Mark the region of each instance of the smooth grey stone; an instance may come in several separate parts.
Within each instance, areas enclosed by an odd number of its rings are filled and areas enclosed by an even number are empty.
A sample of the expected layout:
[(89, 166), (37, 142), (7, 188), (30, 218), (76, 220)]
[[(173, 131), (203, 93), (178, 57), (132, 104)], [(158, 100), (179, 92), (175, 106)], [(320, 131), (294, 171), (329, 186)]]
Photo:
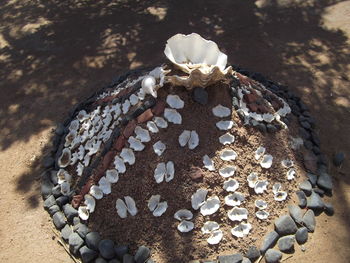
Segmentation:
[(194, 101), (195, 101), (203, 105), (206, 105), (208, 102), (208, 95), (207, 91), (203, 88), (199, 87), (196, 87), (193, 92), (193, 97)]
[(303, 218), (303, 222), (304, 224), (310, 232), (314, 232), (316, 225), (315, 215), (313, 211), (313, 210), (309, 209), (304, 215)]
[(117, 259), (113, 259), (109, 261), (107, 262), (109, 263), (122, 263)]
[(100, 257), (96, 259), (95, 262), (96, 263), (108, 263), (106, 260)]
[(113, 241), (108, 239), (103, 239), (105, 240), (101, 240), (98, 245), (98, 248), (103, 258), (108, 259), (112, 259), (115, 255), (114, 247), (114, 243)]
[(307, 180), (305, 180), (299, 184), (299, 186), (300, 190), (304, 191), (307, 196), (309, 196), (310, 195), (312, 191), (312, 187), (311, 183)]
[(78, 217), (74, 217), (73, 220), (73, 224), (74, 226), (80, 223), (81, 222), (79, 217), (77, 216)]
[(69, 242), (68, 240), (70, 250), (73, 254), (77, 254), (79, 250), (84, 244), (84, 240), (76, 233), (72, 233), (69, 237)]
[(282, 252), (286, 252), (290, 251), (294, 249), (295, 238), (294, 235), (290, 235), (282, 237), (278, 240), (278, 247)]
[(116, 254), (118, 258), (122, 259), (124, 255), (128, 253), (128, 249), (129, 249), (127, 245), (119, 245), (114, 248)]
[(296, 191), (296, 194), (298, 198), (298, 204), (301, 208), (305, 208), (307, 204), (307, 199), (305, 193), (302, 191)]
[(129, 254), (125, 254), (123, 257), (123, 263), (135, 263), (134, 258), (133, 256)]
[(41, 176), (42, 177), (41, 188), (41, 193), (43, 198), (45, 199), (52, 195), (52, 189), (54, 186), (49, 177), (49, 176), (48, 172), (44, 172)]
[(137, 251), (134, 258), (136, 262), (137, 263), (144, 263), (150, 256), (150, 249), (144, 246), (140, 246)]
[(321, 188), (327, 191), (332, 191), (333, 186), (332, 179), (327, 173), (323, 172), (321, 172), (319, 176), (317, 181), (317, 185)]
[(87, 246), (84, 246), (79, 249), (79, 250), (81, 258), (83, 263), (89, 263), (93, 261), (98, 255), (98, 253), (97, 252), (93, 250), (88, 248)]
[(289, 212), (291, 216), (294, 220), (296, 223), (301, 224), (302, 222), (303, 215), (302, 211), (299, 206), (295, 205), (290, 205), (288, 206)]
[(311, 126), (309, 122), (307, 121), (303, 121), (300, 123), (302, 127), (308, 130), (312, 129), (311, 128)]
[(72, 222), (74, 217), (78, 216), (78, 211), (69, 204), (65, 204), (63, 207), (63, 211), (67, 218), (69, 222)]
[(69, 200), (68, 196), (61, 196), (57, 198), (56, 201), (57, 205), (61, 207), (62, 207), (69, 202)]
[(52, 195), (56, 198), (60, 197), (62, 195), (61, 190), (61, 186), (58, 184), (52, 188)]
[(311, 136), (310, 133), (306, 130), (304, 128), (300, 127), (299, 129), (299, 133), (302, 138), (302, 139), (307, 140), (309, 140)]
[(51, 157), (51, 156), (48, 156), (44, 157), (44, 158), (42, 162), (43, 167), (46, 168), (50, 168), (54, 165), (55, 161), (54, 158)]
[(330, 216), (334, 214), (334, 208), (332, 204), (330, 203), (325, 203), (324, 206), (325, 211), (327, 215), (331, 215)]
[(294, 221), (290, 215), (283, 215), (274, 221), (276, 233), (277, 232), (281, 235), (286, 235), (293, 234), (297, 231), (297, 227)]
[(308, 229), (306, 227), (302, 227), (300, 228), (299, 228), (295, 235), (296, 240), (298, 243), (299, 244), (303, 244), (307, 242), (308, 236)]
[(58, 184), (57, 171), (55, 170), (51, 170), (50, 175), (50, 179), (53, 184), (56, 185)]
[(57, 229), (61, 229), (65, 226), (66, 222), (66, 219), (64, 215), (61, 211), (56, 212), (53, 216), (53, 222)]
[(243, 256), (241, 254), (237, 253), (237, 254), (228, 255), (218, 256), (218, 262), (221, 263), (241, 263), (243, 259)]
[(305, 142), (304, 140), (304, 144), (303, 142), (305, 148), (309, 150), (312, 150), (314, 145), (313, 144), (311, 141), (307, 140)]
[(247, 251), (245, 255), (248, 258), (252, 261), (254, 262), (256, 260), (261, 256), (261, 254), (259, 250), (256, 246), (250, 246)]
[(63, 239), (67, 242), (68, 242), (69, 238), (69, 237), (73, 232), (73, 231), (69, 225), (67, 223), (61, 231), (61, 235)]
[(79, 224), (76, 224), (73, 228), (75, 232), (79, 234), (80, 237), (85, 238), (87, 234), (88, 234), (90, 230), (89, 229), (86, 225), (82, 223), (77, 223)]
[(65, 130), (65, 128), (63, 124), (62, 123), (58, 123), (56, 128), (55, 130), (55, 134), (59, 135), (60, 136), (61, 134), (62, 136)]
[(251, 263), (251, 260), (247, 258), (243, 257), (243, 261), (242, 259), (241, 263)]
[(44, 205), (44, 208), (48, 210), (51, 206), (56, 205), (56, 200), (54, 196), (52, 195), (50, 195), (44, 202), (43, 207)]
[(267, 127), (267, 131), (270, 133), (274, 133), (277, 132), (278, 129), (277, 129), (275, 125), (269, 124), (267, 124), (266, 129)]
[(274, 249), (270, 249), (266, 251), (265, 257), (266, 263), (275, 263), (279, 262), (282, 257), (282, 253), (279, 251)]
[(52, 217), (56, 212), (60, 211), (60, 209), (58, 205), (55, 205), (51, 206), (48, 210), (49, 213)]
[[(150, 259), (149, 259), (145, 262), (148, 263), (156, 263), (154, 260)], [(205, 263), (204, 261), (203, 263)], [(214, 263), (214, 262), (213, 261), (213, 263)]]
[(343, 162), (345, 158), (345, 154), (342, 152), (338, 152), (340, 153), (335, 154), (333, 160), (333, 164), (337, 167), (341, 166), (341, 165)]
[(97, 232), (91, 232), (86, 235), (85, 240), (88, 247), (95, 250), (98, 250), (98, 245), (101, 239), (100, 234)]
[(322, 197), (325, 193), (326, 192), (322, 189), (318, 188), (314, 188), (313, 191)]
[(308, 173), (305, 175), (309, 178), (308, 179), (312, 185), (312, 186), (316, 186), (318, 176), (314, 174), (310, 173)]
[(261, 254), (263, 254), (270, 248), (274, 246), (277, 241), (279, 237), (279, 235), (276, 231), (272, 231), (267, 234), (266, 234), (264, 238), (261, 246), (260, 249)]
[(307, 203), (307, 207), (311, 209), (319, 210), (323, 209), (324, 205), (324, 204), (321, 197), (316, 193), (314, 192), (313, 191), (309, 198), (308, 196)]

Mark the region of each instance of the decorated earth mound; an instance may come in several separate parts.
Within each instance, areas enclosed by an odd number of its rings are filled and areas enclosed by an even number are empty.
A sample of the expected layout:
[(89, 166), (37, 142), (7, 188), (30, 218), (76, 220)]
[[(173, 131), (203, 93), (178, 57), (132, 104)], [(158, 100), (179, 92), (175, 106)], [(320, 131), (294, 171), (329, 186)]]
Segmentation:
[(184, 35), (177, 34), (168, 40), (164, 53), (171, 62), (152, 69), (129, 72), (76, 107), (69, 118), (56, 129), (54, 156), (46, 165), (49, 170), (44, 173), (42, 187), (45, 207), (53, 217), (54, 224), (67, 244), (72, 255), (85, 262), (252, 262), (263, 259), (267, 262), (279, 262), (284, 253), (292, 253), (295, 246), (302, 246), (308, 240), (308, 232), (315, 232), (315, 215), (323, 211), (332, 214), (334, 209), (320, 197), (331, 193), (332, 183), (320, 151), (318, 137), (314, 130), (315, 124), (306, 107), (297, 97), (285, 88), (257, 74), (226, 66), (228, 57), (220, 51), (214, 42), (205, 40), (196, 34)]

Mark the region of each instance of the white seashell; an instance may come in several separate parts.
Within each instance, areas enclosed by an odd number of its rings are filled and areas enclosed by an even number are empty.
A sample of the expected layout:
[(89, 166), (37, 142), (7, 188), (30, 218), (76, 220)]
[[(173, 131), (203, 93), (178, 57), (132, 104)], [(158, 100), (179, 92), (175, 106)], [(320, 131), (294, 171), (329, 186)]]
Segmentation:
[(184, 130), (180, 135), (178, 139), (180, 146), (183, 147), (187, 144), (190, 139), (191, 135), (191, 131), (187, 130)]
[(263, 210), (260, 210), (255, 213), (256, 217), (262, 220), (264, 220), (268, 218), (269, 217), (269, 213), (267, 211)]
[(199, 189), (191, 196), (191, 200), (192, 208), (195, 210), (197, 210), (204, 204), (208, 191), (207, 189)]
[(155, 210), (158, 205), (160, 201), (160, 195), (152, 195), (150, 199), (148, 201), (148, 207), (151, 212), (153, 212)]
[(262, 117), (265, 122), (270, 123), (275, 119), (275, 116), (273, 114), (267, 113), (265, 114), (263, 114)]
[(120, 157), (123, 159), (124, 163), (128, 163), (129, 165), (133, 165), (135, 162), (135, 156), (132, 150), (133, 149), (127, 148), (123, 148), (120, 154)]
[(256, 184), (258, 181), (258, 174), (254, 172), (253, 172), (249, 174), (247, 178), (248, 184), (250, 188), (254, 188)]
[(166, 149), (166, 145), (160, 141), (158, 141), (153, 145), (153, 149), (155, 153), (159, 156), (161, 156)]
[(275, 194), (280, 191), (282, 190), (282, 186), (281, 183), (275, 183), (272, 187), (272, 192)]
[(78, 135), (77, 135), (72, 142), (69, 148), (72, 149), (74, 149), (78, 147), (81, 143), (81, 137)]
[(102, 142), (100, 141), (96, 141), (87, 149), (89, 152), (88, 154), (91, 156), (99, 151), (100, 147)]
[(164, 116), (168, 121), (168, 122), (176, 124), (181, 124), (182, 122), (182, 118), (181, 116), (175, 109), (165, 108), (164, 112)]
[(65, 181), (63, 183), (62, 181), (61, 187), (61, 191), (62, 195), (66, 196), (69, 195), (70, 191), (70, 183), (69, 183)]
[(147, 127), (150, 132), (153, 133), (158, 133), (159, 131), (159, 130), (156, 124), (152, 121), (148, 121), (147, 123)]
[(58, 184), (63, 184), (61, 183), (66, 182), (70, 183), (72, 178), (72, 177), (66, 170), (62, 169), (60, 169), (57, 173)]
[(287, 192), (283, 191), (279, 191), (275, 193), (274, 196), (274, 200), (281, 202), (282, 201), (286, 200), (287, 196), (288, 196)]
[(165, 174), (166, 174), (166, 166), (164, 162), (160, 163), (159, 163), (156, 168), (154, 172), (154, 177), (156, 181), (156, 183), (160, 183), (163, 182)]
[(145, 145), (140, 141), (134, 137), (132, 136), (130, 136), (128, 140), (128, 141), (130, 148), (134, 150), (135, 151), (142, 151), (145, 147)]
[(153, 216), (158, 217), (159, 217), (166, 212), (166, 211), (168, 207), (168, 205), (166, 201), (162, 201), (164, 202), (160, 202), (156, 208), (153, 212)]
[(157, 98), (156, 84), (156, 80), (153, 76), (149, 76), (144, 77), (141, 84), (141, 90), (142, 90), (144, 94), (149, 94), (153, 96), (155, 98)]
[(83, 205), (79, 206), (78, 210), (78, 214), (81, 219), (84, 220), (88, 220), (90, 213), (87, 207), (88, 206), (81, 206)]
[(214, 163), (211, 158), (207, 155), (203, 156), (203, 161), (204, 167), (210, 171), (214, 171), (215, 169)]
[(71, 154), (71, 160), (69, 165), (73, 166), (74, 165), (75, 165), (78, 160), (78, 154), (79, 153), (75, 152)]
[(261, 146), (260, 147), (259, 146), (255, 152), (255, 159), (258, 160), (263, 156), (266, 150), (266, 148)]
[(193, 217), (193, 215), (191, 211), (186, 209), (181, 209), (179, 210), (174, 214), (174, 218), (180, 221), (185, 220), (191, 220)]
[(237, 180), (231, 178), (231, 179), (228, 180), (224, 182), (223, 188), (227, 191), (230, 192), (234, 192), (239, 188), (239, 184)]
[(184, 101), (177, 95), (173, 95), (169, 94), (167, 97), (166, 101), (169, 106), (174, 109), (182, 109), (184, 106)]
[(84, 158), (83, 163), (83, 164), (85, 167), (89, 166), (91, 158), (91, 156), (87, 154)]
[(103, 198), (103, 193), (101, 189), (96, 185), (92, 185), (94, 186), (91, 186), (89, 193), (91, 195), (96, 199), (99, 200)]
[(240, 238), (245, 236), (249, 234), (249, 233), (252, 228), (251, 224), (249, 223), (241, 223), (235, 227), (231, 229), (231, 233), (233, 236), (240, 237)]
[(196, 131), (191, 131), (190, 140), (189, 138), (188, 145), (189, 149), (191, 149), (191, 150), (196, 148), (199, 144), (199, 137)]
[(77, 165), (76, 170), (78, 176), (81, 176), (83, 173), (84, 168), (85, 168), (83, 164), (79, 162)]
[(220, 158), (225, 161), (229, 161), (234, 160), (237, 158), (237, 153), (235, 151), (228, 149), (226, 149), (220, 153)]
[(84, 197), (84, 203), (91, 214), (92, 213), (95, 211), (95, 207), (96, 203), (95, 198), (88, 194), (85, 194)]
[(220, 169), (219, 172), (220, 175), (225, 178), (233, 176), (236, 170), (236, 167), (234, 166), (225, 166), (225, 167)]
[(263, 200), (259, 199), (255, 201), (255, 207), (256, 207), (260, 210), (266, 209), (268, 205), (267, 202), (266, 202)]
[(294, 168), (292, 168), (288, 170), (287, 173), (287, 180), (293, 180), (295, 178), (296, 172)]
[(231, 110), (229, 108), (225, 107), (220, 104), (218, 105), (212, 109), (212, 111), (214, 115), (215, 116), (220, 118), (227, 117), (231, 115)]
[(194, 227), (194, 223), (186, 220), (182, 220), (184, 221), (181, 221), (177, 227), (178, 231), (183, 232), (181, 233), (186, 233), (192, 231)]
[(216, 127), (220, 130), (229, 130), (233, 127), (234, 123), (234, 122), (230, 120), (231, 121), (222, 121), (224, 120), (220, 121), (216, 123)]
[(71, 131), (67, 134), (65, 138), (65, 142), (64, 146), (67, 147), (71, 145), (74, 140), (77, 136), (77, 132), (78, 131), (75, 130)]
[(135, 106), (139, 101), (138, 95), (137, 97), (135, 94), (132, 94), (129, 98), (130, 104), (133, 106)]
[(100, 189), (101, 189), (104, 194), (106, 194), (106, 195), (111, 193), (111, 184), (105, 177), (101, 177), (101, 179), (99, 181), (99, 185), (98, 185)]
[(130, 102), (127, 98), (127, 101), (126, 99), (122, 105), (122, 110), (123, 114), (129, 113), (127, 112), (129, 111), (131, 104)]
[(71, 152), (68, 148), (64, 148), (61, 155), (58, 159), (58, 165), (60, 168), (64, 168), (68, 166), (70, 164), (71, 158)]
[(127, 216), (127, 212), (128, 210), (123, 200), (121, 199), (117, 199), (116, 204), (117, 214), (122, 218), (126, 218)]
[(125, 199), (125, 203), (127, 207), (127, 209), (131, 216), (135, 216), (136, 215), (138, 211), (136, 207), (136, 205), (134, 199), (129, 196), (125, 196), (124, 199)]
[(235, 207), (228, 211), (228, 216), (231, 221), (237, 221), (242, 222), (240, 221), (244, 220), (248, 219), (248, 210), (245, 208), (244, 208)]
[(256, 194), (263, 194), (265, 190), (266, 192), (267, 190), (267, 185), (269, 184), (268, 181), (264, 180), (258, 180), (255, 185), (254, 190)]
[(113, 119), (112, 115), (111, 115), (109, 112), (103, 120), (104, 126), (105, 127), (109, 127), (109, 126), (111, 123)]
[(168, 123), (167, 122), (164, 118), (160, 117), (154, 117), (154, 121), (156, 125), (160, 128), (166, 128), (168, 127)]
[(85, 110), (81, 110), (81, 112), (80, 110), (77, 116), (77, 119), (81, 122), (85, 121), (89, 116)]
[(70, 132), (71, 131), (77, 131), (79, 128), (79, 120), (73, 120), (70, 124), (68, 128)]
[(229, 206), (237, 206), (241, 205), (241, 204), (245, 199), (244, 195), (243, 194), (239, 192), (235, 192), (235, 193), (230, 194), (225, 197), (225, 204)]
[(294, 162), (292, 160), (288, 159), (285, 159), (281, 161), (281, 165), (285, 168), (290, 168), (294, 166)]
[(83, 145), (80, 145), (78, 149), (78, 153), (76, 154), (78, 154), (78, 158), (79, 160), (83, 160), (85, 155), (85, 149)]
[(115, 156), (114, 163), (114, 165), (116, 169), (119, 173), (125, 173), (126, 169), (125, 163), (124, 163), (123, 159), (118, 156)]
[(207, 240), (208, 243), (212, 245), (218, 244), (222, 239), (223, 238), (223, 234), (222, 230), (215, 230), (213, 231), (212, 231), (210, 236)]
[(218, 197), (217, 196), (213, 196), (213, 197), (208, 198), (200, 208), (200, 211), (203, 216), (214, 214), (219, 208), (220, 206), (220, 201)]
[(141, 128), (143, 127), (137, 126), (135, 128), (136, 139), (140, 140), (142, 142), (149, 142), (151, 139), (149, 132), (145, 129)]
[(272, 165), (273, 159), (272, 155), (266, 154), (268, 155), (264, 155), (262, 161), (260, 163), (261, 167), (267, 169), (271, 167)]
[(202, 233), (205, 234), (209, 234), (213, 231), (218, 230), (220, 227), (218, 223), (214, 221), (207, 221), (207, 223), (206, 221), (201, 229)]
[(175, 164), (171, 161), (168, 161), (166, 165), (166, 169), (165, 180), (166, 182), (170, 182), (174, 177), (175, 170), (174, 165)]
[(153, 70), (149, 72), (149, 75), (154, 77), (155, 79), (159, 80), (159, 87), (162, 87), (164, 83), (165, 79), (165, 75), (169, 73), (171, 71), (169, 70), (164, 70), (162, 66), (158, 67), (157, 67), (153, 69)]
[(107, 170), (106, 173), (106, 179), (111, 183), (117, 183), (119, 179), (119, 174), (117, 170), (115, 169), (110, 169), (112, 170)]
[(235, 139), (234, 135), (233, 135), (228, 132), (229, 133), (226, 133), (223, 135), (219, 137), (219, 142), (224, 145), (231, 144), (235, 141)]

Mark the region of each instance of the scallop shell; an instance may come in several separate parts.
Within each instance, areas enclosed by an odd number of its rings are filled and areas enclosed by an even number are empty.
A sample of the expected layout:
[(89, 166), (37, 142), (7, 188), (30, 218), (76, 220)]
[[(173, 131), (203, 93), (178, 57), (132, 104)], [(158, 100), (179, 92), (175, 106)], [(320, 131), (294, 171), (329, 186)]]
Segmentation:
[(213, 231), (218, 230), (220, 227), (218, 223), (214, 221), (207, 221), (207, 223), (206, 221), (201, 229), (202, 233), (205, 234), (209, 234)]
[(208, 198), (200, 208), (200, 211), (203, 216), (214, 214), (219, 208), (220, 206), (220, 201), (218, 197), (217, 196), (213, 196), (213, 197)]
[(235, 151), (228, 149), (223, 150), (220, 154), (220, 158), (225, 161), (229, 161), (234, 160), (237, 158), (237, 153)]
[(296, 172), (294, 168), (292, 168), (288, 170), (286, 174), (287, 178), (287, 180), (293, 180), (295, 178)]
[(180, 114), (174, 109), (166, 108), (164, 111), (164, 116), (168, 121), (168, 122), (176, 124), (181, 124), (182, 122), (182, 118)]
[(255, 201), (255, 207), (256, 207), (260, 210), (266, 209), (268, 205), (267, 202), (266, 202), (263, 200), (259, 199)]
[(235, 207), (228, 211), (228, 216), (231, 221), (235, 221), (242, 222), (240, 221), (244, 220), (248, 219), (248, 210), (245, 208), (244, 208)]
[(263, 191), (267, 191), (267, 185), (269, 184), (268, 181), (264, 180), (258, 180), (255, 185), (254, 188), (254, 190), (256, 194), (261, 194), (265, 192)]
[(208, 191), (207, 189), (198, 189), (191, 197), (191, 204), (193, 209), (196, 210), (197, 210), (204, 204)]
[(258, 174), (254, 172), (253, 172), (249, 174), (247, 178), (248, 184), (250, 188), (254, 188), (256, 184), (258, 181)]
[(174, 218), (180, 221), (185, 220), (191, 220), (193, 217), (193, 215), (191, 211), (186, 209), (181, 209), (179, 210), (174, 214)]
[(129, 165), (133, 165), (135, 162), (135, 156), (132, 150), (133, 149), (127, 148), (123, 148), (120, 154), (120, 157), (123, 159), (124, 163), (128, 163)]
[(101, 189), (96, 185), (95, 185), (91, 186), (91, 187), (89, 192), (91, 196), (92, 195), (95, 199), (99, 200), (103, 198), (103, 193)]
[(161, 156), (166, 149), (166, 145), (160, 141), (158, 141), (153, 145), (153, 149), (155, 153), (159, 156)]
[(88, 220), (90, 213), (87, 207), (88, 206), (81, 206), (83, 205), (79, 206), (78, 210), (78, 214), (81, 219), (84, 220)]
[(95, 211), (95, 207), (96, 203), (95, 198), (88, 194), (85, 194), (84, 197), (84, 203), (91, 214), (92, 213)]
[(129, 147), (135, 151), (142, 151), (145, 147), (145, 145), (140, 141), (134, 137), (132, 136), (130, 136), (128, 140), (129, 146)]
[(140, 140), (142, 142), (149, 142), (151, 139), (150, 135), (148, 131), (148, 130), (141, 128), (143, 127), (137, 126), (135, 128), (136, 139)]
[(119, 173), (125, 173), (126, 171), (126, 167), (124, 162), (123, 159), (118, 156), (115, 156), (114, 163), (114, 165), (116, 169)]
[(59, 167), (62, 168), (63, 168), (67, 167), (70, 163), (71, 159), (71, 152), (68, 148), (64, 148), (60, 157), (59, 157), (57, 162)]
[(228, 180), (224, 182), (223, 188), (227, 191), (230, 192), (234, 192), (239, 188), (239, 184), (237, 180), (231, 178), (231, 179)]
[(218, 244), (222, 239), (223, 238), (223, 234), (222, 230), (218, 229), (220, 230), (216, 230), (212, 231), (210, 236), (207, 240), (208, 243), (212, 245)]
[(234, 123), (234, 122), (230, 120), (229, 121), (225, 120), (227, 121), (221, 120), (223, 121), (220, 121), (216, 123), (216, 127), (220, 130), (227, 131), (225, 130), (229, 130), (233, 127)]
[(233, 236), (240, 237), (240, 238), (245, 236), (249, 234), (249, 233), (252, 228), (251, 224), (249, 223), (241, 223), (235, 227), (231, 229), (231, 233)]
[(107, 170), (106, 173), (106, 179), (111, 183), (117, 183), (119, 179), (119, 174), (117, 170), (115, 169), (109, 169), (111, 170)]
[(269, 213), (267, 211), (263, 210), (260, 210), (255, 213), (256, 217), (262, 220), (264, 220), (268, 218), (269, 217)]
[(264, 155), (262, 161), (260, 163), (261, 167), (267, 169), (271, 167), (272, 165), (273, 159), (272, 155), (266, 154), (268, 155)]
[(158, 133), (159, 131), (159, 130), (156, 124), (152, 121), (148, 121), (147, 123), (147, 127), (150, 132), (153, 133)]
[(172, 108), (175, 109), (182, 109), (184, 106), (184, 101), (182, 100), (181, 99), (178, 95), (173, 95), (169, 94), (166, 99), (167, 104)]
[(164, 118), (160, 117), (154, 117), (154, 121), (156, 125), (160, 128), (166, 128), (168, 127), (168, 123), (167, 122)]
[(236, 167), (234, 166), (225, 166), (225, 167), (220, 169), (219, 172), (220, 175), (225, 178), (233, 176), (236, 170)]
[(227, 117), (231, 115), (231, 110), (229, 108), (225, 107), (220, 104), (218, 105), (212, 109), (212, 111), (214, 115), (215, 116), (220, 118)]
[(266, 150), (266, 148), (261, 146), (260, 147), (259, 146), (255, 152), (255, 155), (254, 156), (256, 160), (259, 160), (264, 154)]
[(210, 171), (214, 171), (215, 169), (214, 163), (211, 158), (207, 155), (203, 156), (203, 161), (204, 167)]
[(231, 144), (235, 141), (235, 139), (234, 135), (233, 135), (228, 132), (229, 133), (226, 133), (223, 135), (219, 137), (219, 142), (224, 145)]
[(186, 220), (182, 220), (177, 227), (178, 231), (183, 232), (181, 233), (186, 233), (192, 231), (194, 227), (194, 223)]
[(225, 204), (229, 206), (237, 206), (241, 205), (241, 204), (245, 199), (244, 195), (243, 194), (239, 192), (235, 192), (235, 193), (230, 194), (225, 197)]
[(294, 166), (294, 162), (292, 160), (288, 159), (285, 159), (281, 161), (281, 165), (285, 168), (290, 168)]

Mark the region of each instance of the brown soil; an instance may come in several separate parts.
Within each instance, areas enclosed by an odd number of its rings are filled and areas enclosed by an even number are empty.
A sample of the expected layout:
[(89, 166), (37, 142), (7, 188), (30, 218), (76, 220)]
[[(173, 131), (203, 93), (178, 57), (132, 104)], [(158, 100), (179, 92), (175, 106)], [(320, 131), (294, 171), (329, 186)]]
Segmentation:
[(151, 66), (164, 62), (163, 50), (166, 39), (177, 32), (189, 33), (196, 32), (217, 42), (228, 55), (229, 61), (261, 73), (288, 86), (306, 102), (317, 122), (323, 150), (330, 160), (336, 151), (346, 152), (347, 159), (341, 168), (336, 168), (329, 162), (335, 185), (332, 201), (337, 212), (332, 218), (322, 214), (317, 218), (316, 231), (305, 246), (307, 252), (302, 252), (296, 246), (296, 253), (284, 262), (325, 262), (346, 263), (350, 256), (350, 217), (350, 187), (349, 172), (350, 141), (348, 137), (350, 109), (349, 73), (350, 1), (325, 0), (321, 1), (223, 1), (219, 3), (207, 1), (144, 1), (140, 2), (122, 1), (112, 4), (102, 1), (87, 4), (82, 1), (35, 1), (14, 0), (3, 2), (0, 8), (0, 74), (1, 78), (0, 115), (0, 262), (70, 262), (70, 258), (56, 241), (51, 229), (52, 221), (43, 209), (39, 191), (40, 161), (46, 153), (55, 123), (62, 122), (72, 106), (85, 98), (117, 74), (139, 66)]

